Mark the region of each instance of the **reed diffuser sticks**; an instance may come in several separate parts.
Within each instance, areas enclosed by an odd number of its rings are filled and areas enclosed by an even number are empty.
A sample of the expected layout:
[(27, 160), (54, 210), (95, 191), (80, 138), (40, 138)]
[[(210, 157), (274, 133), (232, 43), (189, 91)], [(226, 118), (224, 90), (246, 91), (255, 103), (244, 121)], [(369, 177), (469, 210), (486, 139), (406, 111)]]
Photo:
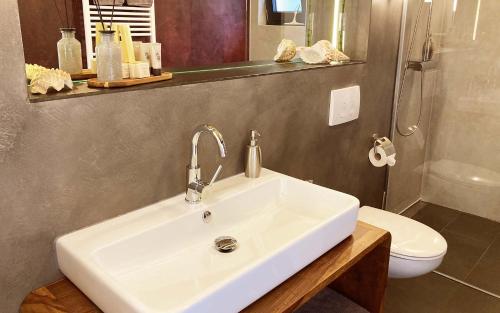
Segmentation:
[(101, 11), (101, 7), (99, 1), (100, 0), (94, 0), (94, 4), (96, 5), (98, 13), (103, 29), (104, 30), (105, 30), (105, 26), (102, 13)]
[[(94, 0), (94, 4), (96, 5), (98, 13), (103, 29), (106, 30), (106, 28), (103, 17), (101, 6), (99, 2), (99, 0)], [(116, 0), (113, 0), (112, 10), (110, 23), (108, 29), (111, 30), (112, 28), (114, 16)]]

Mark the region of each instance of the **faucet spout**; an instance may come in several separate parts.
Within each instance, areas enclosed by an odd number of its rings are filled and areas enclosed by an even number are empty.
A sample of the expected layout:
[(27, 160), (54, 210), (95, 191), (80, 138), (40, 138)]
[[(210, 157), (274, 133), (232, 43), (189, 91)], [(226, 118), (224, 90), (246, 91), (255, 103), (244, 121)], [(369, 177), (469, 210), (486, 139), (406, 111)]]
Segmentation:
[(205, 183), (201, 178), (201, 170), (198, 163), (198, 145), (199, 139), (202, 133), (207, 133), (212, 134), (219, 148), (220, 157), (225, 158), (227, 154), (226, 146), (222, 135), (214, 126), (204, 124), (206, 125), (201, 125), (196, 128), (193, 135), (190, 162), (187, 167), (187, 182), (186, 201), (190, 203), (196, 203), (200, 202), (205, 188), (211, 186), (215, 181), (219, 175), (222, 169), (222, 165), (219, 165), (219, 167), (209, 183)]
[(210, 133), (214, 138), (219, 148), (220, 157), (225, 158), (227, 152), (225, 143), (222, 134), (214, 127), (210, 125), (201, 125), (196, 128), (193, 135), (192, 141), (192, 145), (190, 163), (190, 169), (194, 169), (198, 168), (198, 142), (200, 137), (202, 133)]

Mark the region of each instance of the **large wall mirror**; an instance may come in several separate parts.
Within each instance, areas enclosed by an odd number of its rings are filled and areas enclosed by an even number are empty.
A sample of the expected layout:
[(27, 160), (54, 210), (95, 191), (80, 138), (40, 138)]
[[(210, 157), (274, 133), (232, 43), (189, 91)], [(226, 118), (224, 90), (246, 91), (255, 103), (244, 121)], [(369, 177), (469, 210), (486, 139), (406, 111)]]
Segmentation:
[[(190, 0), (115, 0), (114, 24), (125, 24), (129, 26), (134, 46), (140, 42), (161, 42), (162, 67), (180, 71), (184, 69), (195, 70), (196, 68), (241, 66), (242, 62), (247, 66), (272, 64), (278, 46), (283, 39), (290, 39), (299, 47), (308, 47), (320, 40), (327, 40), (352, 60), (362, 60), (366, 59), (371, 7), (371, 1), (361, 0), (214, 0), (208, 1)], [(18, 0), (26, 63), (39, 65), (49, 68), (59, 68), (57, 44), (64, 34), (61, 29), (74, 27), (76, 39), (80, 42), (83, 68), (91, 69), (96, 45), (96, 27), (100, 21), (94, 0)], [(104, 20), (110, 22), (112, 0), (100, 0), (101, 12)], [(289, 62), (301, 63), (301, 59), (297, 56)]]

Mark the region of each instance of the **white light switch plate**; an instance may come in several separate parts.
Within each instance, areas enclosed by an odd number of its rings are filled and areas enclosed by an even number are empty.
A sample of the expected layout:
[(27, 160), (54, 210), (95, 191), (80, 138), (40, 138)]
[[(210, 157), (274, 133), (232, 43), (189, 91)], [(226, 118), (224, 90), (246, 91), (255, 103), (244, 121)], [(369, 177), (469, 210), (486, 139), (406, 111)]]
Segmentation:
[(329, 126), (339, 125), (356, 119), (359, 117), (360, 105), (360, 86), (353, 86), (351, 87), (345, 88), (331, 91), (331, 97), (329, 117)]

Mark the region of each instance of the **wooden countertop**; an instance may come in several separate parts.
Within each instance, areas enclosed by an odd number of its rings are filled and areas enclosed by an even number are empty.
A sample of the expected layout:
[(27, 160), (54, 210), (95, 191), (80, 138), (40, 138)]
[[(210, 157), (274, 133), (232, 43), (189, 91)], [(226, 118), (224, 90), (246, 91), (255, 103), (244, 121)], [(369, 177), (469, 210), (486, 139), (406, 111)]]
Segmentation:
[[(325, 287), (330, 286), (367, 309), (371, 312), (382, 312), (382, 304), (386, 286), (390, 247), (390, 234), (384, 230), (359, 221), (357, 227), (353, 235), (329, 251), (299, 272), (242, 311), (244, 313), (267, 313), (292, 312), (305, 303)], [(24, 301), (20, 309), (20, 313), (98, 313), (103, 312), (95, 305), (67, 279), (64, 279), (31, 292)]]

